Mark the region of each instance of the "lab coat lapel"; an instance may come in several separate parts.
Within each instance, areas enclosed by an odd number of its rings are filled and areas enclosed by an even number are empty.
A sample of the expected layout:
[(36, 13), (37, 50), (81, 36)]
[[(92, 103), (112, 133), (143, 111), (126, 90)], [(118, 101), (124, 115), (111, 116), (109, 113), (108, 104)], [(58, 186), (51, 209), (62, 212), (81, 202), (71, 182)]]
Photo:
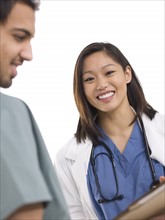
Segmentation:
[(91, 202), (88, 191), (87, 184), (87, 178), (86, 178), (88, 166), (92, 145), (93, 144), (89, 141), (86, 141), (86, 142), (79, 145), (78, 147), (81, 148), (81, 149), (78, 156), (77, 157), (74, 164), (71, 169), (72, 170), (72, 174), (76, 183), (77, 186), (79, 186), (79, 189), (78, 189), (80, 192), (81, 201), (83, 205), (86, 210), (89, 210), (89, 213), (93, 212), (93, 215), (95, 215), (93, 211), (93, 210)]
[(164, 135), (165, 137), (164, 130), (164, 116), (158, 113), (157, 113), (154, 118), (155, 119), (151, 120), (144, 114), (143, 114), (142, 118), (144, 125), (148, 141), (151, 151), (152, 151), (151, 156), (154, 160), (155, 159), (165, 166), (165, 150)]

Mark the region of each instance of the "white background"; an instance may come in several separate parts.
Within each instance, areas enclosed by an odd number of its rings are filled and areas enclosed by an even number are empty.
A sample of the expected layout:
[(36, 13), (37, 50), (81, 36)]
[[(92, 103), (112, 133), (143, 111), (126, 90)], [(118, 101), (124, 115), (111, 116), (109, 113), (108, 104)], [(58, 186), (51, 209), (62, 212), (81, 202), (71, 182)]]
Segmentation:
[(53, 161), (56, 153), (72, 136), (75, 132), (78, 119), (78, 113), (74, 101), (72, 89), (74, 67), (77, 57), (82, 49), (90, 43), (100, 41), (107, 41), (117, 46), (124, 54), (130, 62), (139, 78), (143, 87), (146, 97), (149, 103), (160, 112), (164, 114), (164, 15), (164, 1), (155, 0), (153, 1), (126, 1), (122, 0), (96, 1), (56, 1), (42, 0), (40, 10), (36, 15), (36, 36), (32, 42), (34, 59), (31, 63), (26, 63), (18, 69), (19, 74), (13, 81), (12, 87), (1, 92), (22, 98), (29, 106), (35, 117), (45, 141), (52, 160)]

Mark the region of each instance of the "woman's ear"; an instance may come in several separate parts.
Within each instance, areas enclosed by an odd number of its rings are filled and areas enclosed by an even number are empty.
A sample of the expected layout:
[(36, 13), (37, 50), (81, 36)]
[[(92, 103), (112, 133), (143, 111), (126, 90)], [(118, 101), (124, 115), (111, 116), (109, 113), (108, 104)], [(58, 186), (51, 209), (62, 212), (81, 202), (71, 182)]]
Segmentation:
[(130, 66), (126, 66), (125, 73), (126, 78), (126, 82), (127, 84), (131, 82), (132, 78), (132, 71)]

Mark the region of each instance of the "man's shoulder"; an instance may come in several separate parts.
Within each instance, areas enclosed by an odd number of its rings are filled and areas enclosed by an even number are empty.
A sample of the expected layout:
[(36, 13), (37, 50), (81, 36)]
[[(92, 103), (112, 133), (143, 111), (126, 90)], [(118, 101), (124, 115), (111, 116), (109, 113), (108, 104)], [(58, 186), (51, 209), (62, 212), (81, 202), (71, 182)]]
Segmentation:
[(0, 93), (0, 103), (1, 117), (5, 118), (3, 119), (9, 121), (8, 123), (14, 120), (18, 122), (19, 120), (21, 123), (21, 120), (25, 119), (29, 121), (29, 118), (31, 118), (31, 111), (27, 104), (22, 100), (16, 97), (15, 97), (8, 95)]
[(22, 99), (12, 96), (2, 93), (0, 93), (0, 104), (1, 110), (4, 109), (8, 110), (11, 109), (14, 111), (14, 109), (25, 109), (29, 108), (28, 106)]
[(4, 103), (8, 102), (6, 103), (15, 102), (19, 102), (17, 103), (24, 102), (22, 100), (16, 97), (12, 96), (2, 93), (0, 93), (0, 96), (1, 102), (6, 102)]

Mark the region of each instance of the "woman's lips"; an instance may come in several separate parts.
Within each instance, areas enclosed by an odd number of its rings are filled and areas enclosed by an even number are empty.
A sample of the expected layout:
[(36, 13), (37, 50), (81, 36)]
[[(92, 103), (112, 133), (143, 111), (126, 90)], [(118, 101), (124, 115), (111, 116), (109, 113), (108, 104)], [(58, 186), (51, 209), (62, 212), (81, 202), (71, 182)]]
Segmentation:
[(98, 99), (101, 100), (109, 98), (113, 96), (115, 92), (113, 91), (109, 92), (108, 92), (104, 94), (100, 95), (97, 96)]

